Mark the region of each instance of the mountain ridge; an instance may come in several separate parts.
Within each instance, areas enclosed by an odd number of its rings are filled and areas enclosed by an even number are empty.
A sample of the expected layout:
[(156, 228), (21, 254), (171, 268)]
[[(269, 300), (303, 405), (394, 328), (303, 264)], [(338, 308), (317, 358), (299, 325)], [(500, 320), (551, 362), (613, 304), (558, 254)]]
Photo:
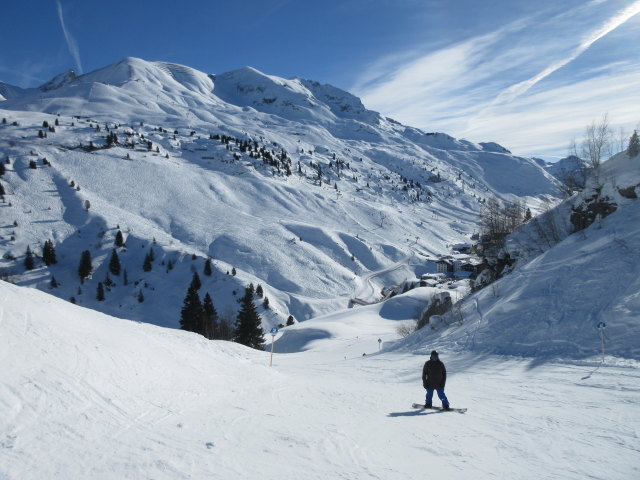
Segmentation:
[[(13, 271), (21, 283), (47, 290), (51, 275), (66, 277), (56, 295), (119, 315), (175, 327), (181, 300), (194, 268), (209, 256), (214, 259), (219, 275), (206, 281), (221, 309), (232, 313), (236, 306), (234, 296), (249, 282), (265, 284), (272, 308), (264, 311), (266, 325), (279, 323), (291, 313), (300, 320), (346, 306), (368, 272), (383, 270), (407, 258), (418, 259), (376, 279), (378, 288), (416, 278), (430, 256), (450, 253), (449, 245), (468, 241), (477, 228), (477, 214), (487, 196), (524, 201), (536, 212), (559, 198), (559, 183), (531, 160), (438, 133), (425, 133), (368, 111), (357, 97), (330, 86), (300, 79), (284, 80), (247, 67), (227, 74), (209, 75), (186, 66), (129, 58), (73, 79), (63, 74), (50, 90), (33, 89), (0, 103), (0, 117), (7, 117), (0, 149), (12, 162), (1, 182), (6, 185), (17, 227), (7, 223), (2, 245), (2, 269)], [(128, 247), (129, 274), (139, 283), (118, 294), (123, 281), (107, 295), (110, 307), (91, 298), (97, 283), (105, 276), (112, 239), (119, 225), (140, 251), (156, 248), (160, 263), (176, 265), (170, 276), (141, 271), (142, 258)], [(64, 246), (67, 274), (58, 265), (23, 273), (20, 264), (28, 245), (38, 253), (47, 237)], [(82, 288), (73, 278), (79, 250), (87, 248), (94, 253), (96, 273)], [(162, 307), (152, 309), (134, 299), (140, 294)], [(117, 133), (118, 142), (107, 146), (107, 133)], [(225, 273), (237, 269), (237, 278)], [(69, 189), (71, 182), (83, 190)], [(88, 241), (100, 235), (103, 241)], [(172, 295), (159, 294), (169, 288)]]

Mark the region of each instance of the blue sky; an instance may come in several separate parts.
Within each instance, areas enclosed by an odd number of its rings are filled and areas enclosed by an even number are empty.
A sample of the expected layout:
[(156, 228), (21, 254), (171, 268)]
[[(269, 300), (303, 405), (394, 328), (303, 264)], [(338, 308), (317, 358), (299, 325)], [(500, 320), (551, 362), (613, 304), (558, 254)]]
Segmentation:
[(551, 159), (565, 155), (572, 137), (579, 143), (586, 125), (607, 113), (616, 138), (628, 137), (640, 121), (640, 0), (547, 0), (528, 1), (416, 0), (212, 0), (154, 1), (34, 0), (22, 2), (3, 2), (0, 17), (0, 81), (24, 87), (38, 86), (69, 67), (83, 74), (129, 56), (180, 63), (208, 73), (219, 73), (250, 65), (266, 73), (287, 78), (298, 76), (336, 85), (361, 97), (367, 107), (399, 121), (429, 131), (441, 131), (474, 141), (497, 141), (515, 153)]

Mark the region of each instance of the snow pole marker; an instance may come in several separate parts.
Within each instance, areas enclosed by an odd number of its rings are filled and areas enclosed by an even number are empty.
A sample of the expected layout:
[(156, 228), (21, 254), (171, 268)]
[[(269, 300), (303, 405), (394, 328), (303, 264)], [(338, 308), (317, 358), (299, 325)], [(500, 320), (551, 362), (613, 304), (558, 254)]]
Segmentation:
[(273, 327), (270, 331), (272, 338), (271, 348), (270, 363), (269, 365), (271, 368), (272, 364), (274, 350), (274, 346), (275, 342), (274, 342), (276, 334), (278, 333), (278, 329), (275, 327)]

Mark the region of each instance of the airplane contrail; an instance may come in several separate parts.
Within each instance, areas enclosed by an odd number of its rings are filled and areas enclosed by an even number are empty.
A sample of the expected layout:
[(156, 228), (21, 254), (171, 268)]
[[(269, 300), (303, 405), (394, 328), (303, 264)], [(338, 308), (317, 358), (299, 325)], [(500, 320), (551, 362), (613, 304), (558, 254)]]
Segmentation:
[(549, 66), (535, 76), (511, 86), (499, 94), (492, 103), (492, 105), (505, 101), (509, 102), (523, 94), (540, 81), (557, 70), (563, 67), (574, 60), (587, 50), (591, 45), (611, 32), (626, 22), (634, 16), (640, 13), (640, 1), (636, 1), (631, 5), (619, 12), (598, 29), (590, 33), (573, 51), (569, 56)]
[(67, 30), (65, 25), (63, 13), (61, 4), (59, 0), (57, 0), (57, 9), (59, 18), (68, 48), (73, 57), (75, 61), (78, 72), (81, 74), (83, 73), (79, 50), (78, 46), (75, 40), (71, 34)]

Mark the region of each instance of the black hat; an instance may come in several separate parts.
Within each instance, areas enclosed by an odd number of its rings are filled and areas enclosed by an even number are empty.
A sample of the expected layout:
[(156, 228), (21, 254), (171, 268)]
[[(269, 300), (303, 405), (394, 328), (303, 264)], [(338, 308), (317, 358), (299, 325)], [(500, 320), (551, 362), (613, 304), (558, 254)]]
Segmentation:
[(431, 353), (431, 358), (438, 358), (439, 355), (437, 351), (435, 350), (434, 349)]

